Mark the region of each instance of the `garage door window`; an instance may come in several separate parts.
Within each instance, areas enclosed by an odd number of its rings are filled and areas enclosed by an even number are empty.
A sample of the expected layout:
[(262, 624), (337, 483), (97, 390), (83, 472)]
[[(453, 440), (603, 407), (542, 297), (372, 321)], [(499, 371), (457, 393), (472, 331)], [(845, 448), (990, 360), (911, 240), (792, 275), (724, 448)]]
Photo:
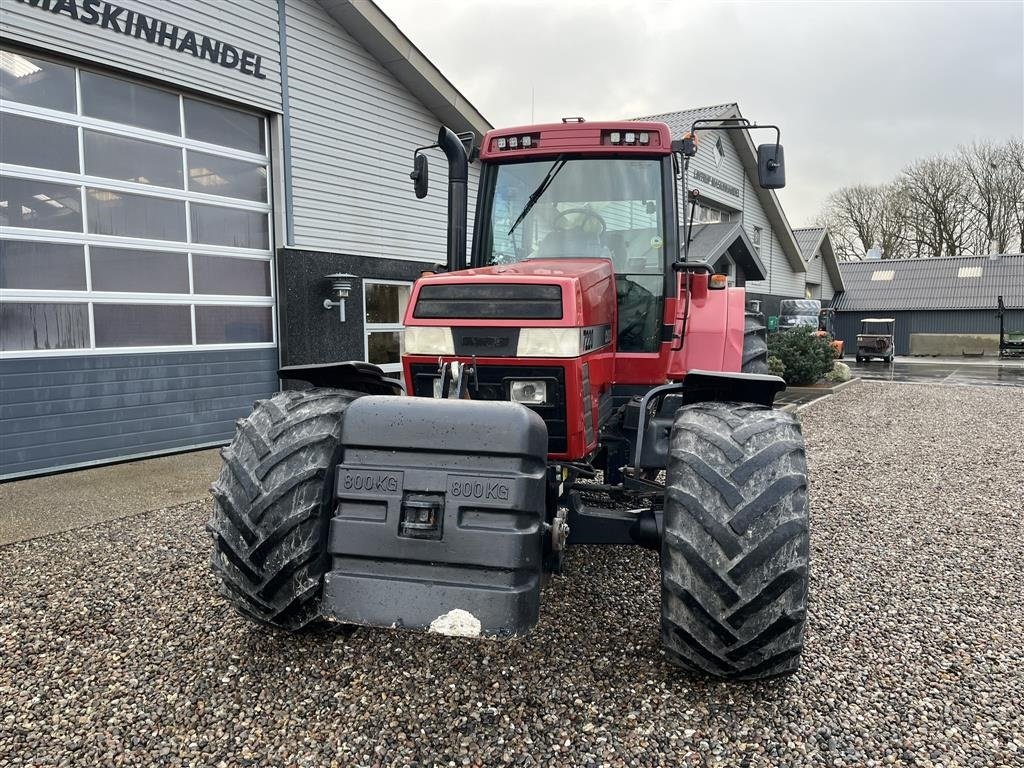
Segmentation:
[(76, 67), (0, 46), (0, 298), (3, 320), (0, 324), (0, 347), (6, 354), (27, 356), (243, 346), (265, 347), (274, 345), (272, 233), (267, 123), (261, 115), (116, 76)]

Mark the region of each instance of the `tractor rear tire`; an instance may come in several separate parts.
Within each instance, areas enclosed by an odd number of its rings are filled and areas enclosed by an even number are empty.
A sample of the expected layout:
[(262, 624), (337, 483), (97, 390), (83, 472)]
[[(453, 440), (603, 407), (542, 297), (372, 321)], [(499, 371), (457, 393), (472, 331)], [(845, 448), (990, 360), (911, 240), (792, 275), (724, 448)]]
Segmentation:
[(221, 452), (225, 463), (211, 490), (215, 503), (207, 528), (214, 540), (211, 564), (220, 592), (237, 611), (257, 623), (294, 632), (319, 619), (324, 574), (329, 570), (327, 540), (334, 486), (334, 470), (341, 456), (340, 437), (343, 413), (360, 392), (337, 389), (314, 389), (284, 392), (255, 403), (253, 413), (237, 422), (236, 438)]
[(792, 673), (799, 667), (807, 608), (809, 557), (809, 518), (805, 453), (800, 424), (792, 414), (753, 404), (705, 402), (686, 406), (677, 411), (670, 439), (662, 544), (661, 639), (668, 661), (691, 672), (729, 680), (759, 679)]
[(766, 374), (770, 372), (767, 360), (768, 355), (767, 332), (763, 314), (758, 312), (745, 311), (745, 319), (744, 340), (741, 371), (747, 373)]

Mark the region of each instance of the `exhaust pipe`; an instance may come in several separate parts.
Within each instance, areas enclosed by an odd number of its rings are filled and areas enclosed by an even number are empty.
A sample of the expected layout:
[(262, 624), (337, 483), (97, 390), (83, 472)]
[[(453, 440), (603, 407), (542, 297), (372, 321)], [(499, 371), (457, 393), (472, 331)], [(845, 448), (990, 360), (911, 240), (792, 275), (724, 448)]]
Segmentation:
[(449, 164), (448, 183), (447, 271), (460, 270), (466, 268), (467, 222), (468, 194), (467, 188), (468, 178), (468, 158), (465, 146), (456, 134), (447, 127), (441, 126), (438, 137), (438, 145), (446, 155)]

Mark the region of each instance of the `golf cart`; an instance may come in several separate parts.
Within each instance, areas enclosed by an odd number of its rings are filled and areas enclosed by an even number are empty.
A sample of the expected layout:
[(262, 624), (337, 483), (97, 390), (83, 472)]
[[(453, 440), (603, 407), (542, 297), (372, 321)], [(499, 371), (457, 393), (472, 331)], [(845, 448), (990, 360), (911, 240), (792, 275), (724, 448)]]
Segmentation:
[(861, 321), (861, 331), (857, 337), (856, 359), (858, 363), (868, 361), (874, 358), (879, 358), (888, 363), (892, 363), (894, 356), (894, 340), (895, 318), (866, 318)]

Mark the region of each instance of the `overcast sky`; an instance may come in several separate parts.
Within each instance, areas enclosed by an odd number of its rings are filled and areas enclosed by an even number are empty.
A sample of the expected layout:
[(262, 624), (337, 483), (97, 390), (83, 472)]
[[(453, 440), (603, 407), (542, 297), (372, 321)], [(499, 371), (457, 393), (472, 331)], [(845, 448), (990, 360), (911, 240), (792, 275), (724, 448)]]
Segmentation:
[(788, 185), (780, 195), (792, 225), (810, 223), (830, 191), (844, 184), (885, 182), (916, 157), (940, 153), (976, 138), (1004, 139), (1024, 135), (1024, 0), (955, 2), (877, 3), (862, 2), (722, 3), (673, 0), (376, 0), (380, 6), (495, 127), (580, 115), (590, 119), (614, 119), (736, 101), (747, 119), (781, 124), (786, 152)]

